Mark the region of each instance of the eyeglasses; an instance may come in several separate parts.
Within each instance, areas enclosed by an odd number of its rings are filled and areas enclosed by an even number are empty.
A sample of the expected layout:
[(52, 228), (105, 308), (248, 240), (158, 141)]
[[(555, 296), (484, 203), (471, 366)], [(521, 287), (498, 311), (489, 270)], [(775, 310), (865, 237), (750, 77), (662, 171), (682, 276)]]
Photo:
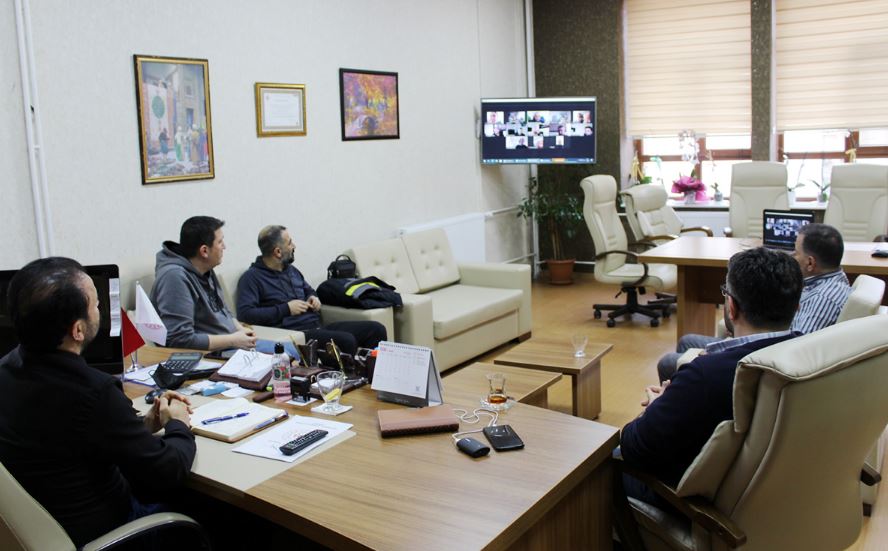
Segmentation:
[(720, 285), (720, 289), (721, 293), (724, 297), (729, 297), (736, 303), (738, 303), (737, 298), (731, 293), (729, 291), (726, 283), (724, 283)]

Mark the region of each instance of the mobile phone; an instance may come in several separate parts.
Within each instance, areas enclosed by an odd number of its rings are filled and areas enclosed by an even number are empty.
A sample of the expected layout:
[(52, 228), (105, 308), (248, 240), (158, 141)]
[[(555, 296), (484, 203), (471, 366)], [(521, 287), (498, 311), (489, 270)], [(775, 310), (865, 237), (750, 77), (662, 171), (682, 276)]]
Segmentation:
[(226, 360), (230, 359), (237, 351), (239, 349), (233, 348), (235, 349), (225, 349), (214, 351), (209, 352), (204, 355), (204, 357), (209, 359)]
[(494, 425), (483, 428), (483, 433), (493, 448), (498, 451), (504, 451), (515, 450), (524, 448), (524, 444), (520, 437), (515, 432), (510, 425)]

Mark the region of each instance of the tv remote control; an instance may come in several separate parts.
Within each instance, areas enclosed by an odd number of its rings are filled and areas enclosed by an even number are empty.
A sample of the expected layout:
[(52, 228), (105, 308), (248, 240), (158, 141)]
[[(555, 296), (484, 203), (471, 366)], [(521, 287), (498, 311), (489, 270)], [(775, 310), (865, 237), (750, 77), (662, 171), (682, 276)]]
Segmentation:
[(289, 456), (294, 454), (326, 436), (328, 431), (317, 429), (300, 436), (297, 438), (281, 446), (279, 449), (283, 454)]

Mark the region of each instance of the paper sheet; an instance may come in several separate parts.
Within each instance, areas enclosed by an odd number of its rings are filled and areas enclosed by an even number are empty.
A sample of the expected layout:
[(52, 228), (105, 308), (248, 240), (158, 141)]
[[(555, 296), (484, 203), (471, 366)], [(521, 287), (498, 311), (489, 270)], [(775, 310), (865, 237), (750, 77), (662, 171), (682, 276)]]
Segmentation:
[[(293, 416), (290, 419), (275, 427), (265, 431), (248, 441), (232, 450), (236, 452), (291, 463), (317, 447), (322, 445), (351, 428), (351, 424), (309, 417)], [(279, 447), (296, 438), (315, 429), (320, 429), (328, 431), (327, 435), (322, 439), (291, 456), (286, 456), (279, 451)]]
[(120, 336), (122, 326), (122, 322), (121, 318), (122, 312), (120, 305), (119, 291), (120, 281), (118, 278), (111, 278), (109, 281), (109, 297), (110, 319), (111, 323), (110, 332), (110, 337), (115, 337)]

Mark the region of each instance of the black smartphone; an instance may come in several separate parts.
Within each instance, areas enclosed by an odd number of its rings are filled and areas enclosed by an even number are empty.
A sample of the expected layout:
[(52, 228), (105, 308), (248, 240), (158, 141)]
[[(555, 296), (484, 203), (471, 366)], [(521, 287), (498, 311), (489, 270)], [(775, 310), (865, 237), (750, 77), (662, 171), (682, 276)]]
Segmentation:
[(235, 349), (225, 349), (208, 352), (203, 356), (208, 359), (225, 360), (229, 359), (236, 353), (238, 349), (234, 348)]
[(495, 425), (483, 428), (483, 433), (493, 448), (498, 451), (504, 451), (515, 450), (524, 448), (524, 444), (520, 437), (515, 432), (510, 425)]

